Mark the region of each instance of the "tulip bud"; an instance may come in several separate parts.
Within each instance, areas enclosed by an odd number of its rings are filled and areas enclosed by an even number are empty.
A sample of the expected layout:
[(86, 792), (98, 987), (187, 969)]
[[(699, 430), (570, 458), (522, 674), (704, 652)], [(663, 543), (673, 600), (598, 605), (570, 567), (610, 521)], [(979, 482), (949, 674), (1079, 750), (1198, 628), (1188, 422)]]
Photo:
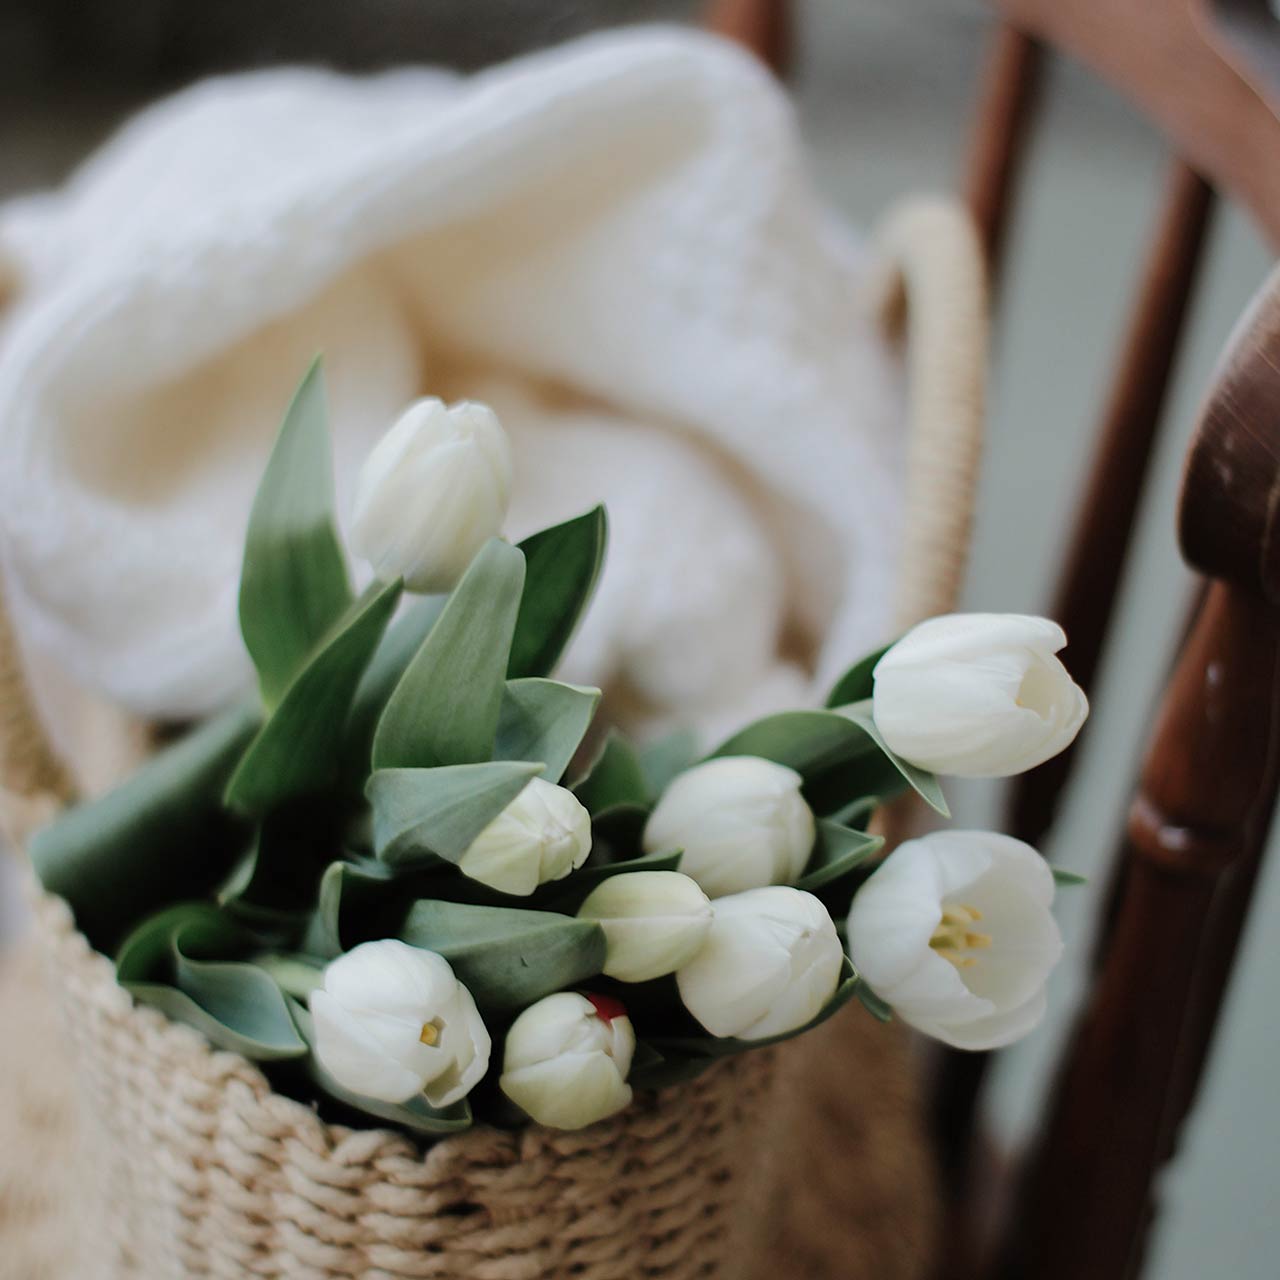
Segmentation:
[(503, 1073), (498, 1083), (503, 1092), (535, 1121), (555, 1129), (576, 1130), (611, 1116), (629, 1105), (633, 1093), (626, 1081), (635, 1047), (635, 1035), (622, 1004), (609, 998), (562, 992), (543, 998), (522, 1013), (511, 1026), (507, 1036)]
[(1036, 1026), (1046, 1009), (1045, 982), (1062, 952), (1061, 936), (1050, 910), (1055, 887), (1051, 870), (1035, 849), (1013, 838), (989, 832), (944, 830), (902, 843), (856, 893), (848, 920), (849, 954), (858, 973), (904, 1022), (959, 1049), (984, 1050), (1010, 1044)]
[(541, 884), (567, 876), (584, 862), (591, 849), (591, 821), (589, 813), (570, 791), (539, 778), (531, 779), (511, 804), (480, 833), (461, 858), (458, 866), (465, 875), (498, 891), (513, 895), (528, 896)]
[(795, 771), (759, 757), (720, 757), (699, 764), (677, 776), (662, 795), (645, 828), (642, 844), (648, 852), (683, 849), (680, 870), (695, 880), (713, 898), (763, 886), (790, 883), (799, 877), (811, 855), (815, 838), (814, 816), (800, 794), (802, 778)]
[(873, 718), (889, 747), (905, 760), (933, 772), (963, 777), (1004, 777), (1026, 771), (1064, 750), (1078, 733), (1088, 713), (1087, 699), (1055, 654), (1067, 644), (1064, 630), (1047, 619), (1017, 615), (975, 614), (940, 616), (920, 624), (889, 649), (874, 668)]
[(714, 1036), (758, 1040), (791, 1033), (814, 1020), (836, 991), (843, 963), (843, 951), (835, 927), (823, 904), (811, 894), (790, 887), (776, 886), (751, 890), (713, 901), (713, 920), (702, 949), (676, 976), (679, 992), (688, 1011)]
[(711, 923), (711, 904), (697, 883), (685, 875), (669, 870), (618, 874), (604, 881), (583, 902), (578, 916), (600, 922), (606, 941), (605, 974), (623, 982), (644, 982), (672, 972), (691, 961), (702, 945)]
[(465, 401), (446, 407), (439, 399), (423, 398), (410, 406), (371, 452), (360, 470), (351, 523), (351, 544), (356, 553), (371, 563), (377, 576), (386, 582), (402, 576), (409, 591), (424, 593), (451, 591), (483, 544), (500, 531), (507, 512), (511, 483), (511, 456), (506, 435), (493, 411), (483, 404)]
[(492, 1043), (470, 992), (455, 977), (446, 959), (434, 953), (390, 939), (364, 943), (331, 962), (324, 971), (323, 986), (310, 994), (317, 1061), (339, 1085), (355, 1094), (395, 1104), (422, 1093), (433, 1107), (445, 1107), (463, 1098), (486, 1073)]

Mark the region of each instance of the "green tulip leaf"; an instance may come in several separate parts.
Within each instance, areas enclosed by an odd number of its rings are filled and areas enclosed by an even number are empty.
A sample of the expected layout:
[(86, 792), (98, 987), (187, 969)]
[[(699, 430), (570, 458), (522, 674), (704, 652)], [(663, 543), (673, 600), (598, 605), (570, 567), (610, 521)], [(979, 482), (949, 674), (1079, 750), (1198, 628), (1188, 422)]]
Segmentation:
[(863, 658), (848, 669), (835, 683), (825, 705), (830, 709), (871, 698), (874, 690), (873, 670), (892, 644), (882, 647)]
[(230, 958), (244, 954), (253, 944), (252, 936), (210, 902), (185, 902), (161, 912), (139, 925), (122, 944), (117, 960), (117, 978), (137, 999), (198, 1030), (219, 1047), (231, 1049), (255, 1060), (273, 1060), (300, 1056), (307, 1050), (295, 1027), (282, 992), (270, 976), (252, 963)]
[(418, 865), (440, 858), (456, 864), (483, 829), (511, 803), (530, 780), (541, 772), (542, 766), (537, 762), (498, 761), (423, 769), (380, 769), (370, 777), (366, 790), (373, 812), (374, 849), (378, 858), (393, 867)]
[(180, 936), (176, 958), (176, 987), (214, 1020), (243, 1043), (237, 1050), (248, 1057), (266, 1060), (297, 1057), (306, 1052), (306, 1045), (298, 1034), (282, 992), (270, 975), (252, 963), (188, 960), (182, 953)]
[(803, 710), (772, 714), (754, 722), (732, 736), (712, 752), (710, 758), (729, 756), (757, 756), (794, 769), (808, 780), (835, 765), (845, 767), (863, 758), (874, 758), (877, 753), (875, 744), (862, 729), (845, 715), (835, 711)]
[(594, 590), (602, 565), (607, 539), (607, 520), (604, 507), (598, 506), (587, 513), (531, 536), (519, 545), (527, 563), (527, 574), (507, 667), (509, 679), (548, 675), (554, 668), (569, 641)]
[(571, 788), (579, 800), (594, 817), (620, 806), (648, 807), (650, 800), (649, 789), (639, 758), (631, 745), (615, 731), (611, 731), (598, 754), (585, 773)]
[(443, 611), (449, 597), (445, 595), (432, 595), (413, 600), (387, 628), (357, 687), (344, 733), (343, 776), (357, 778), (362, 785), (370, 770), (373, 740), (378, 721), (393, 691)]
[(305, 1002), (313, 991), (323, 986), (325, 965), (319, 958), (301, 953), (270, 952), (254, 955), (253, 962), (257, 968), (270, 977), (285, 995)]
[(856, 985), (854, 993), (859, 1001), (868, 1012), (879, 1021), (886, 1023), (892, 1021), (892, 1008), (885, 1002), (863, 981), (859, 979)]
[[(628, 1083), (636, 1090), (654, 1091), (686, 1083), (698, 1077), (715, 1064), (717, 1058), (709, 1056), (680, 1054), (669, 1048), (666, 1057), (651, 1046), (643, 1045), (648, 1051), (643, 1061), (634, 1061), (628, 1076)], [(638, 1043), (636, 1056), (639, 1060), (642, 1045)]]
[(524, 678), (507, 682), (504, 690), (493, 753), (495, 760), (537, 761), (545, 765), (541, 777), (550, 782), (559, 782), (578, 748), (593, 718), (601, 696), (599, 689), (571, 685), (540, 678)]
[(477, 763), (491, 759), (504, 690), (506, 670), (525, 576), (524, 556), (517, 548), (493, 538), (477, 554), (393, 691), (379, 719), (373, 742), (372, 762), (375, 769), (420, 768)]
[(209, 901), (187, 901), (178, 903), (154, 914), (138, 924), (123, 941), (116, 955), (117, 976), (122, 983), (159, 980), (166, 981), (172, 979), (175, 939), (181, 935), (188, 955), (203, 958), (217, 958), (242, 952), (253, 944), (252, 936), (235, 920)]
[(305, 1046), (289, 1042), (285, 1036), (269, 1041), (247, 1036), (210, 1013), (189, 996), (172, 986), (154, 983), (124, 983), (125, 987), (137, 1002), (157, 1009), (172, 1020), (192, 1027), (218, 1048), (238, 1053), (251, 1060), (268, 1061), (300, 1057), (307, 1051)]
[(284, 803), (267, 814), (260, 822), (249, 858), (233, 883), (225, 887), (218, 900), (237, 917), (264, 934), (282, 941), (302, 926), (315, 905), (318, 881), (335, 855), (335, 832), (340, 831), (345, 814), (341, 796), (326, 793)]
[(651, 797), (659, 797), (675, 777), (692, 766), (698, 758), (698, 744), (696, 736), (691, 730), (679, 729), (643, 747), (639, 753), (639, 762)]
[(337, 780), (345, 723), (356, 689), (398, 602), (402, 585), (398, 582), (372, 585), (335, 628), (298, 674), (245, 753), (227, 787), (225, 803), (237, 813), (256, 816), (289, 799), (330, 788)]
[(245, 544), (239, 603), (241, 633), (258, 673), (264, 704), (273, 708), (295, 680), (315, 648), (349, 607), (352, 597), (343, 556), (333, 524), (333, 482), (321, 366), (318, 358), (304, 377), (289, 406), (252, 507)]
[(884, 756), (928, 805), (943, 817), (950, 817), (950, 811), (936, 776), (904, 760), (893, 752), (885, 742), (872, 717), (870, 703), (865, 701), (841, 709), (838, 714), (846, 716), (869, 736)]
[(859, 796), (830, 815), (830, 820), (840, 825), (863, 830), (882, 802), (881, 797), (875, 795)]
[(600, 974), (605, 960), (605, 938), (598, 924), (546, 911), (534, 911), (436, 901), (419, 901), (410, 908), (398, 935), (403, 941), (444, 955), (482, 1009), (505, 1012), (522, 1009), (544, 997)]
[(884, 839), (825, 820), (819, 820), (814, 852), (802, 876), (796, 883), (797, 888), (811, 892), (828, 885), (844, 876), (874, 856), (884, 846)]
[(321, 877), (317, 903), (304, 932), (303, 952), (328, 961), (361, 942), (395, 934), (411, 902), (419, 898), (436, 896), (442, 888), (457, 888), (457, 872), (440, 859), (410, 870), (397, 870), (377, 860), (362, 858), (331, 863)]
[(1057, 867), (1051, 868), (1055, 884), (1060, 887), (1078, 887), (1088, 884), (1088, 877)]
[(228, 779), (260, 721), (257, 707), (241, 706), (221, 714), (152, 757), (130, 778), (108, 794), (69, 810), (30, 841), (30, 854), (44, 888), (68, 901), (80, 929), (98, 950), (109, 954), (133, 922), (176, 900), (213, 892), (230, 873), (248, 845), (249, 829), (223, 810), (220, 800)]

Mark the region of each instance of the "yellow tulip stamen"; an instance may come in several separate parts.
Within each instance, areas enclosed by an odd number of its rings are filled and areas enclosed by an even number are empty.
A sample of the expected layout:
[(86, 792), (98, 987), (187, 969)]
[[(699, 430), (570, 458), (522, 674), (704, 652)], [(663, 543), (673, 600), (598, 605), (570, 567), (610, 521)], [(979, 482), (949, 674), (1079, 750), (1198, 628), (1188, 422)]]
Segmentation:
[(981, 913), (974, 907), (958, 904), (944, 906), (941, 922), (935, 930), (929, 944), (935, 953), (959, 969), (971, 968), (976, 962), (976, 958), (967, 952), (986, 949), (992, 945), (992, 937), (988, 934), (971, 930), (969, 926), (982, 920)]
[(419, 1039), (422, 1044), (429, 1046), (434, 1046), (438, 1044), (440, 1039), (442, 1028), (437, 1022), (427, 1022), (422, 1025)]

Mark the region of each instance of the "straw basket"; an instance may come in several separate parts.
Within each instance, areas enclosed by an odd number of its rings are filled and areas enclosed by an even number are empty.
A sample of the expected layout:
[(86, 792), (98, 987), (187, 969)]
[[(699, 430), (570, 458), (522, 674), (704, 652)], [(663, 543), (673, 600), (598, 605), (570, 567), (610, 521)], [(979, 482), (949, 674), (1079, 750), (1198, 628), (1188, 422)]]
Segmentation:
[[(24, 1261), (18, 1234), (0, 1240), (0, 1274), (163, 1279), (187, 1277), (451, 1277), (457, 1280), (632, 1280), (730, 1276), (767, 1257), (767, 1235), (785, 1239), (787, 1201), (769, 1196), (770, 1174), (786, 1165), (793, 1185), (798, 1165), (787, 1141), (807, 1132), (801, 1108), (827, 1086), (803, 1061), (804, 1039), (786, 1049), (791, 1068), (802, 1067), (803, 1090), (791, 1089), (785, 1110), (772, 1097), (777, 1055), (769, 1050), (728, 1060), (692, 1083), (638, 1100), (622, 1115), (574, 1134), (533, 1127), (517, 1133), (479, 1128), (422, 1149), (401, 1134), (328, 1125), (308, 1106), (274, 1092), (261, 1072), (236, 1054), (215, 1050), (195, 1032), (131, 1001), (106, 958), (92, 951), (63, 905), (32, 886), (37, 928), (74, 1052), (75, 1081), (62, 1105), (76, 1109), (76, 1146), (68, 1143), (40, 1231), (40, 1254)], [(964, 560), (979, 434), (985, 331), (982, 274), (974, 238), (965, 218), (947, 203), (907, 205), (888, 220), (880, 238), (885, 269), (874, 300), (891, 338), (905, 335), (912, 424), (900, 622), (951, 607)], [(6, 827), (17, 845), (68, 798), (71, 788), (34, 715), (11, 638), (0, 617), (0, 795)], [(824, 1067), (828, 1081), (842, 1084), (856, 1064), (835, 1060)], [(51, 1240), (75, 1249), (75, 1263), (49, 1264)], [(827, 1222), (833, 1242), (840, 1237), (839, 1213)], [(824, 1059), (842, 1042), (830, 1029)], [(38, 1133), (26, 1144), (37, 1162)], [(795, 1274), (783, 1261), (774, 1274)]]

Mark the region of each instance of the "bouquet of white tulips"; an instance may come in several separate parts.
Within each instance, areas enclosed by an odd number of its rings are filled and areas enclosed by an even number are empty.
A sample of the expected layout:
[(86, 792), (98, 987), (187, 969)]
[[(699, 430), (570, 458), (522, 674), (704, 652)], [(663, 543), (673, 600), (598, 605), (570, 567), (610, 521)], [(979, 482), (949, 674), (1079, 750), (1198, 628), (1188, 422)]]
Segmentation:
[(1006, 1044), (1036, 1023), (1061, 942), (1050, 911), (1056, 877), (1032, 848), (994, 833), (944, 831), (908, 842), (886, 857), (868, 824), (879, 804), (910, 787), (945, 817), (937, 774), (1004, 776), (1035, 765), (1071, 743), (1087, 712), (1084, 698), (1055, 656), (1066, 637), (1044, 619), (986, 615), (934, 619), (848, 669), (823, 708), (768, 715), (704, 752), (684, 733), (638, 747), (596, 725), (600, 692), (549, 678), (594, 587), (606, 545), (602, 508), (511, 545), (500, 538), (512, 478), (505, 432), (482, 404), (415, 403), (368, 458), (358, 486), (352, 544), (377, 577), (356, 597), (333, 521), (329, 448), (319, 368), (312, 368), (291, 404), (250, 515), (239, 602), (242, 637), (258, 674), (259, 696), (193, 729), (108, 796), (70, 811), (38, 836), (31, 851), (47, 889), (64, 897), (91, 943), (115, 957), (119, 981), (137, 998), (262, 1065), (276, 1087), (350, 1120), (354, 1112), (432, 1137), (482, 1122), (580, 1128), (627, 1108), (634, 1093), (688, 1080), (721, 1058), (803, 1033), (852, 999), (961, 1048)]

